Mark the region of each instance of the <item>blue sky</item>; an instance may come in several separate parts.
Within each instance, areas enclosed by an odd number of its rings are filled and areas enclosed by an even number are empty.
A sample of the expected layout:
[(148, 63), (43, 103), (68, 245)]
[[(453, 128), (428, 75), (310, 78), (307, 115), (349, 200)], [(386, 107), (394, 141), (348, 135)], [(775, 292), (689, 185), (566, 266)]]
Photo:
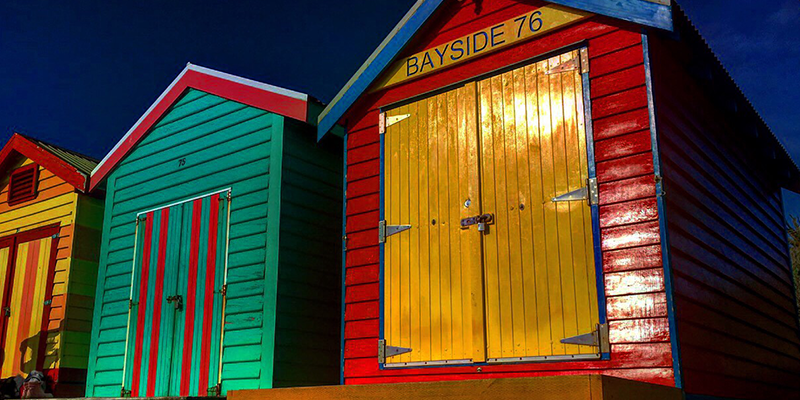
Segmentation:
[[(141, 115), (188, 62), (308, 93), (328, 102), (414, 2), (414, 0), (281, 1), (245, 0), (101, 1), (73, 0), (67, 1), (7, 0), (0, 2), (0, 124), (0, 142), (17, 130), (101, 158)], [(800, 161), (800, 79), (795, 78), (800, 61), (800, 0), (683, 0), (681, 4), (749, 98), (795, 158)], [(792, 195), (790, 211), (800, 216), (800, 196)]]
[[(800, 0), (733, 1), (729, 0), (687, 0), (679, 2), (744, 92), (793, 157), (796, 163), (800, 163), (800, 86), (797, 76), (800, 65)], [(787, 212), (800, 217), (800, 195), (785, 191), (784, 196)]]

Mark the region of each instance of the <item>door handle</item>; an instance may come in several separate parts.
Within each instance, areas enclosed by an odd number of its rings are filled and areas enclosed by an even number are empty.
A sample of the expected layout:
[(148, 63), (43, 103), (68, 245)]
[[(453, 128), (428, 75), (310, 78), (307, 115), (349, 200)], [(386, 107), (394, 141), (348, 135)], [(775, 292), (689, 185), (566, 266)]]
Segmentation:
[(167, 302), (169, 303), (173, 303), (174, 309), (177, 310), (181, 310), (183, 305), (183, 301), (182, 296), (178, 295), (173, 295), (175, 296), (171, 296), (167, 297)]

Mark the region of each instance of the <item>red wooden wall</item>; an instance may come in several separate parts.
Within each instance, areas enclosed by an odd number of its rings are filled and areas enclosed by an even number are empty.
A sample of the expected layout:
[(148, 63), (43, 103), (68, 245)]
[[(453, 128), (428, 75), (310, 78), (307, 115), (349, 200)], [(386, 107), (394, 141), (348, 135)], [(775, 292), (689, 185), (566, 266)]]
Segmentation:
[[(641, 29), (599, 16), (535, 39), (392, 88), (363, 96), (342, 120), (348, 132), (347, 149), (346, 233), (348, 238), (346, 255), (344, 376), (346, 384), (487, 378), (592, 373), (610, 375), (667, 385), (675, 385), (665, 291), (646, 92)], [(590, 58), (591, 91), (598, 180), (600, 184), (600, 214), (604, 273), (611, 341), (611, 359), (606, 361), (513, 364), (474, 366), (380, 370), (377, 360), (377, 342), (379, 338), (380, 288), (379, 276), (380, 258), (378, 243), (380, 150), (378, 127), (379, 107), (455, 83), (577, 43), (587, 41)], [(412, 54), (519, 15), (544, 4), (536, 1), (519, 2), (511, 0), (479, 1), (448, 2), (417, 36), (403, 54)]]
[[(674, 273), (675, 302), (684, 386), (687, 393), (740, 398), (800, 398), (800, 346), (785, 225), (779, 187), (766, 167), (772, 157), (764, 157), (764, 146), (769, 134), (762, 125), (761, 147), (747, 140), (757, 125), (761, 125), (699, 35), (684, 17), (675, 19), (679, 39), (650, 35), (655, 102), (662, 159), (672, 269)], [(735, 109), (732, 100), (741, 99)]]

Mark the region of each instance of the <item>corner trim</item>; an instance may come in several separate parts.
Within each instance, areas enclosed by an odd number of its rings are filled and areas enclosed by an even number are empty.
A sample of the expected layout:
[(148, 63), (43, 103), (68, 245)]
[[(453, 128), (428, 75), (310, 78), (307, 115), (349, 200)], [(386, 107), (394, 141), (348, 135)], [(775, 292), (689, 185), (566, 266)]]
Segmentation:
[(642, 30), (642, 41), (649, 119), (656, 191), (660, 236), (665, 283), (669, 328), (675, 384), (676, 388), (683, 388), (683, 378), (681, 368), (680, 346), (676, 324), (673, 277), (671, 263), (666, 204), (664, 198), (664, 194), (661, 163), (657, 127), (657, 120), (653, 90), (648, 31)]
[(260, 383), (261, 388), (272, 388), (274, 383), (274, 366), (277, 317), (276, 310), (279, 272), (281, 203), (282, 189), (282, 165), (284, 141), (284, 117), (273, 113), (272, 143), (270, 159), (269, 192), (267, 223), (267, 235), (264, 278), (265, 289), (264, 294), (262, 326), (262, 344)]

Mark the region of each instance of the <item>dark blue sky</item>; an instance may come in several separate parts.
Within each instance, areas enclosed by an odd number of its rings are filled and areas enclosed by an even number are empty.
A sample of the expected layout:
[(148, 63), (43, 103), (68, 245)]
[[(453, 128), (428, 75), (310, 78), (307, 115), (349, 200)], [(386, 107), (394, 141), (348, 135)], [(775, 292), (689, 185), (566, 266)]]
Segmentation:
[[(330, 100), (412, 4), (415, 0), (359, 0), (225, 1), (221, 0), (163, 1), (63, 1), (0, 1), (0, 141), (4, 142), (15, 131), (27, 133), (101, 159), (159, 95), (188, 62), (308, 93), (324, 101)], [(800, 163), (800, 81), (796, 77), (800, 59), (800, 2), (796, 0), (685, 0), (680, 2), (733, 76), (795, 158)], [(792, 212), (800, 216), (800, 196), (793, 196)]]

